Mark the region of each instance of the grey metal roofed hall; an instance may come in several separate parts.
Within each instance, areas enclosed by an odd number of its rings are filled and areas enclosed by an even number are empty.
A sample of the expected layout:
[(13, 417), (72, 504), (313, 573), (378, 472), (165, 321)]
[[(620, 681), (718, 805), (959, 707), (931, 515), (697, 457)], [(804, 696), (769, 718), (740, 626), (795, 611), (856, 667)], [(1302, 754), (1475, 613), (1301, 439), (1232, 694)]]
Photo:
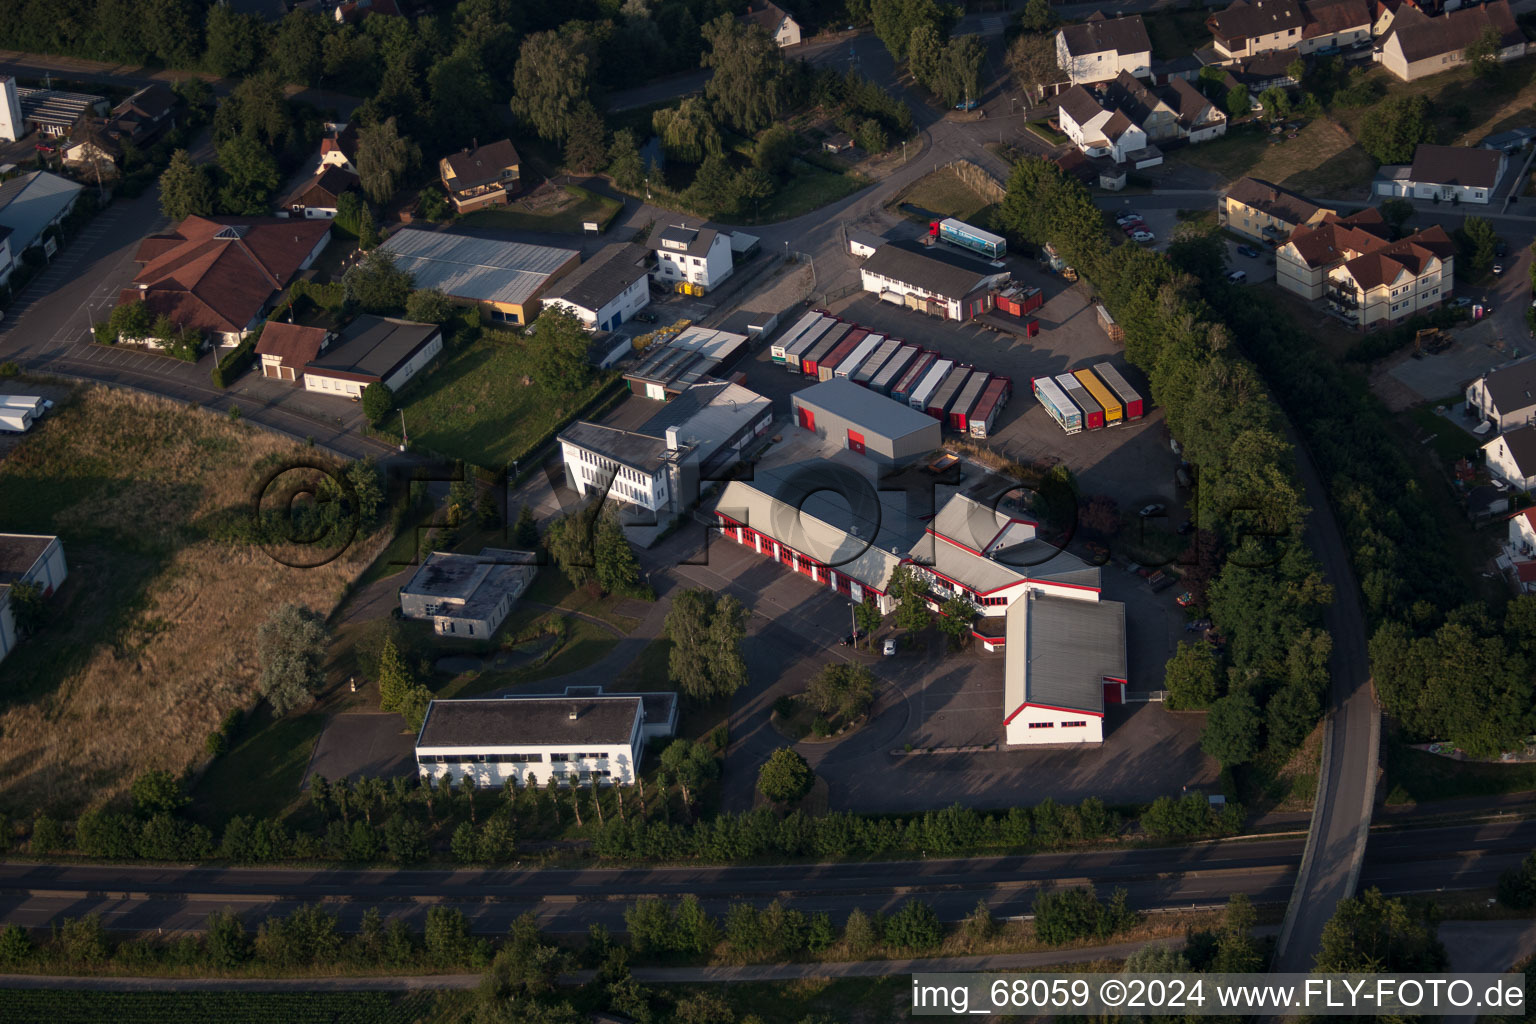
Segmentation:
[(520, 304), (527, 301), (556, 272), (579, 253), (575, 250), (482, 239), (452, 233), (406, 228), (393, 233), (381, 246), (392, 257), (397, 267), (413, 274), (416, 289), (436, 288), (451, 296), (482, 301)]
[(563, 299), (586, 309), (598, 310), (647, 273), (643, 263), (647, 250), (637, 243), (613, 243), (602, 248), (589, 259), (565, 275), (542, 297), (546, 300)]
[(1024, 703), (1103, 714), (1104, 708), (1103, 684), (1105, 679), (1126, 680), (1125, 606), (1119, 602), (1078, 600), (1032, 593), (1008, 609), (1008, 643), (1005, 649), (1005, 687), (1009, 712)]
[(387, 379), (425, 345), (441, 332), (441, 328), (435, 325), (363, 314), (342, 331), (337, 341), (309, 362), (309, 366), (325, 372), (379, 380)]
[(927, 247), (908, 241), (887, 243), (865, 260), (862, 270), (891, 280), (918, 287), (933, 294), (953, 299), (962, 298), (981, 287), (986, 279), (998, 273), (976, 259)]
[(844, 419), (866, 426), (871, 430), (892, 437), (900, 437), (913, 432), (930, 428), (934, 423), (933, 418), (844, 379), (834, 379), (817, 384), (794, 393), (793, 398), (796, 402), (834, 413)]

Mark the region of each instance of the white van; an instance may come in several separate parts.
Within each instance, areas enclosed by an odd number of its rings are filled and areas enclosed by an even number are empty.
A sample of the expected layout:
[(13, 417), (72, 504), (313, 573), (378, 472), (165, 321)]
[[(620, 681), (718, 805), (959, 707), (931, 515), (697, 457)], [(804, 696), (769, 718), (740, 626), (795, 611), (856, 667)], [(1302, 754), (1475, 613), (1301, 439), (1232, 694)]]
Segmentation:
[(1229, 283), (1237, 284), (1245, 282), (1247, 276), (1244, 270), (1239, 269), (1229, 272), (1226, 278)]

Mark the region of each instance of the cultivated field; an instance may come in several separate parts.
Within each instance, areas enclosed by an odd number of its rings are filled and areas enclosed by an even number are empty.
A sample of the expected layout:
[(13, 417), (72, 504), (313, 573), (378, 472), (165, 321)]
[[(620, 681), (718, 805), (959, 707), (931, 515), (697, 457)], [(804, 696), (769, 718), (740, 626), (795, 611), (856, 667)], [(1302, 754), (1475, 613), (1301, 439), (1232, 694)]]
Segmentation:
[(317, 453), (242, 424), (165, 400), (95, 388), (79, 389), (0, 462), (0, 531), (61, 534), (70, 577), (51, 603), (51, 622), (0, 664), (0, 807), (21, 814), (45, 807), (67, 812), (120, 794), (143, 769), (180, 770), (202, 760), (205, 740), (228, 711), (256, 703), (255, 631), (273, 605), (296, 601), (327, 615), (384, 542), (382, 535), (359, 537), (340, 558), (314, 569), (289, 568), (250, 543), (215, 539), (248, 514), (257, 483), (269, 470), (293, 459), (314, 459)]

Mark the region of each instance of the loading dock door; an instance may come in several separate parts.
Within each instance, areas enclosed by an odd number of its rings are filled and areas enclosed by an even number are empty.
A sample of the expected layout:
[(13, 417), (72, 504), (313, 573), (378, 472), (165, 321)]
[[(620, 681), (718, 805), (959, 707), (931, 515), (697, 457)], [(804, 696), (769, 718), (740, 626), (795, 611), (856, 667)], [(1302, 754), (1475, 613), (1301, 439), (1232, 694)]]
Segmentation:
[(861, 454), (865, 453), (865, 440), (863, 435), (859, 432), (850, 429), (847, 433), (848, 439), (848, 448), (853, 451)]
[(814, 413), (811, 409), (802, 406), (797, 409), (799, 425), (806, 430), (815, 431), (815, 426)]

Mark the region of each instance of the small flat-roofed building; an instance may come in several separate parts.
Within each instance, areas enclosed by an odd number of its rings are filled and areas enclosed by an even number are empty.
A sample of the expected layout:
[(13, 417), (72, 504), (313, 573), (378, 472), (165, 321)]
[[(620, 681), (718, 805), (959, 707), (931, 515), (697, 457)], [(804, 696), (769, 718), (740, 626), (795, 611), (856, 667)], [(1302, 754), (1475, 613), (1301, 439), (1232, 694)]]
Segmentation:
[(561, 308), (580, 319), (589, 330), (612, 331), (650, 304), (645, 248), (637, 243), (615, 243), (603, 247), (588, 260), (566, 274), (546, 292), (543, 299), (545, 306)]
[(0, 660), (4, 659), (17, 644), (20, 638), (12, 605), (12, 591), (19, 583), (36, 585), (45, 597), (51, 597), (67, 577), (67, 564), (60, 539), (53, 535), (9, 534), (0, 533)]
[(315, 177), (306, 181), (283, 202), (281, 215), (285, 214), (290, 217), (314, 219), (335, 219), (339, 208), (339, 199), (345, 192), (360, 189), (360, 179), (355, 173), (336, 166), (322, 165)]
[(941, 444), (941, 424), (936, 419), (843, 378), (833, 378), (795, 393), (791, 396), (796, 425), (851, 450), (886, 464), (900, 464), (937, 449)]
[(1102, 743), (1106, 704), (1123, 702), (1127, 676), (1125, 608), (1120, 602), (1071, 600), (1033, 592), (1011, 606), (1007, 614), (1007, 641), (1004, 653), (1004, 703), (1006, 743), (1010, 745), (1041, 745)]
[(0, 286), (6, 283), (23, 253), (35, 246), (50, 259), (58, 247), (46, 233), (48, 228), (59, 224), (72, 209), (82, 189), (81, 185), (61, 176), (44, 171), (35, 171), (0, 182), (0, 272)]
[(633, 368), (623, 373), (632, 393), (656, 400), (669, 400), (708, 378), (715, 376), (745, 350), (748, 338), (745, 334), (694, 326), (688, 328), (664, 344), (653, 345)]
[(523, 786), (545, 785), (552, 779), (563, 785), (579, 786), (632, 784), (638, 777), (644, 748), (650, 740), (674, 735), (678, 716), (676, 693), (604, 693), (601, 687), (570, 687), (560, 696), (515, 695), (498, 699), (438, 700), (431, 702), (416, 741), (417, 772), (424, 778), (446, 778), (458, 783), (468, 775), (480, 786), (503, 786), (510, 779)]
[(887, 241), (884, 237), (876, 233), (859, 229), (849, 229), (846, 233), (848, 248), (850, 254), (861, 259), (869, 257)]
[(537, 310), (537, 301), (554, 280), (577, 267), (581, 254), (575, 250), (478, 238), (454, 233), (407, 228), (394, 232), (380, 247), (391, 256), (396, 267), (412, 274), (415, 289), (438, 289), (456, 301), (477, 304), (492, 323), (515, 325), (526, 324)]
[(438, 326), (385, 317), (362, 314), (306, 364), (303, 379), (305, 390), (359, 398), (366, 385), (380, 383), (397, 392), (432, 361), (443, 349), (442, 329)]
[(531, 552), (486, 547), (477, 555), (442, 552), (431, 552), (399, 594), (402, 616), (432, 622), (435, 633), (472, 638), (490, 638), (537, 573), (537, 557)]

